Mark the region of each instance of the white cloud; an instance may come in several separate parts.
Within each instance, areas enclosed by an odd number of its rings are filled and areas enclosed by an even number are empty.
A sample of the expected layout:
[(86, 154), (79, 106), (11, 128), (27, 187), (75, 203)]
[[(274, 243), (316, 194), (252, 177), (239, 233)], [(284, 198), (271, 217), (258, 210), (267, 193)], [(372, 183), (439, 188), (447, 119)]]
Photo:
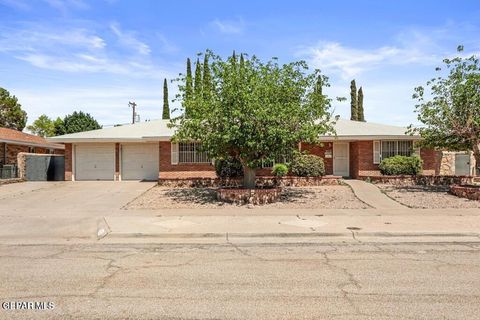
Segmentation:
[(242, 18), (238, 18), (234, 20), (221, 20), (217, 19), (213, 20), (210, 24), (220, 32), (224, 34), (242, 34), (245, 28), (245, 23), (243, 19)]
[[(108, 33), (101, 36), (93, 30), (89, 30), (85, 28), (66, 28), (60, 31), (39, 25), (29, 24), (13, 28), (0, 28), (0, 53), (6, 53), (17, 59), (24, 61), (38, 68), (68, 72), (99, 73), (105, 73), (120, 74), (138, 78), (143, 77), (159, 79), (164, 77), (173, 78), (178, 73), (171, 70), (172, 66), (165, 68), (153, 62), (150, 56), (150, 46), (136, 39), (133, 32), (123, 32), (118, 24), (112, 24), (110, 29), (118, 39), (107, 44)], [(120, 51), (116, 45), (116, 41), (123, 47), (128, 49), (126, 54)], [(169, 44), (165, 38), (164, 45), (171, 45), (164, 50), (174, 50), (174, 46)]]
[(410, 47), (385, 46), (369, 50), (343, 46), (339, 43), (335, 42), (321, 42), (316, 45), (302, 48), (296, 54), (304, 57), (315, 67), (327, 71), (338, 73), (345, 79), (351, 78), (368, 70), (387, 65), (398, 65), (415, 63), (430, 64), (438, 62), (439, 58), (435, 55), (427, 52), (423, 52), (418, 49)]
[(122, 31), (117, 23), (111, 23), (110, 28), (117, 37), (120, 44), (127, 48), (137, 52), (138, 54), (145, 55), (149, 55), (151, 51), (150, 47), (145, 43), (141, 41), (136, 38), (133, 32), (126, 32)]

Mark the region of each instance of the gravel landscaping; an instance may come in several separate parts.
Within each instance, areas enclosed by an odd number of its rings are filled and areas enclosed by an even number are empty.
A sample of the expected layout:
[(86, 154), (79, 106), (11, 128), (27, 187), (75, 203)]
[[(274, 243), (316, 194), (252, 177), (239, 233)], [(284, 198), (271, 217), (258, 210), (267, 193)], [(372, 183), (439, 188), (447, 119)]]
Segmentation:
[[(327, 209), (356, 209), (369, 208), (369, 206), (357, 199), (349, 187), (340, 185), (333, 186), (299, 187), (284, 187), (281, 198), (278, 202), (264, 205), (261, 207), (280, 208), (304, 208)], [(173, 209), (196, 208), (223, 208), (237, 205), (216, 201), (216, 193), (214, 188), (175, 188), (158, 186), (149, 190), (128, 204), (124, 209)]]
[(449, 186), (422, 186), (418, 185), (406, 186), (401, 186), (385, 184), (378, 184), (376, 185), (388, 196), (402, 204), (412, 208), (426, 208), (430, 209), (443, 208), (480, 208), (480, 201), (476, 201), (458, 197), (449, 193)]

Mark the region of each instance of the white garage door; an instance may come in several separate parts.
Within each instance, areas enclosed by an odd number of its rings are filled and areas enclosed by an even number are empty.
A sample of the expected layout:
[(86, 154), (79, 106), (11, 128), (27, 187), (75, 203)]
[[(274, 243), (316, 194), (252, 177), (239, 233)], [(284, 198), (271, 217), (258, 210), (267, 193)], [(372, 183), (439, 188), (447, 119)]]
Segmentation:
[(121, 162), (122, 180), (158, 180), (159, 172), (159, 144), (143, 143), (145, 144), (122, 144), (121, 155)]
[(79, 144), (75, 146), (75, 180), (114, 180), (114, 165), (115, 149), (114, 144)]

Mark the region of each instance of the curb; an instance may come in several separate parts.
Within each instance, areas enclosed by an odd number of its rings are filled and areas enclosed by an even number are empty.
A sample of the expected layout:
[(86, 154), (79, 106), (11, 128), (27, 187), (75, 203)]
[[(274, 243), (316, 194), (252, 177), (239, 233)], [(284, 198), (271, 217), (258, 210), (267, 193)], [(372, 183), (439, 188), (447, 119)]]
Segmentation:
[(228, 240), (229, 237), (234, 238), (303, 238), (320, 238), (343, 237), (367, 237), (390, 238), (413, 237), (447, 237), (451, 238), (460, 237), (472, 237), (479, 238), (480, 242), (480, 233), (407, 233), (401, 232), (397, 233), (387, 232), (362, 232), (354, 231), (334, 233), (317, 233), (313, 232), (307, 233), (120, 233), (110, 231), (105, 234), (99, 240), (107, 236), (108, 234), (108, 238), (177, 238), (181, 239), (208, 238), (224, 238)]

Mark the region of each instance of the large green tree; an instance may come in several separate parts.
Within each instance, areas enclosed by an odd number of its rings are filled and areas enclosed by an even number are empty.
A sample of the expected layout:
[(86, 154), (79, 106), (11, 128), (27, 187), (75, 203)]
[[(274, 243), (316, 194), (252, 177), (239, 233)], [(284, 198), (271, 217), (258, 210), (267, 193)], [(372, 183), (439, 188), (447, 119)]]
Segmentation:
[(56, 130), (58, 135), (74, 133), (92, 130), (100, 129), (102, 128), (99, 124), (89, 113), (85, 113), (81, 111), (76, 111), (71, 114), (66, 116), (63, 120), (63, 122)]
[[(418, 127), (410, 126), (410, 133), (419, 133), (422, 137), (421, 145), (427, 147), (461, 151), (473, 151), (477, 166), (476, 174), (480, 175), (480, 66), (478, 58), (474, 55), (465, 58), (459, 55), (458, 57), (443, 60), (445, 68), (435, 68), (440, 74), (426, 83), (427, 90), (422, 86), (416, 87), (413, 96), (418, 102), (416, 106), (417, 118), (423, 125)], [(458, 46), (459, 53), (463, 51), (463, 46)]]
[(55, 134), (55, 125), (54, 121), (44, 114), (41, 114), (32, 124), (32, 125), (27, 126), (27, 129), (33, 133), (33, 134), (38, 135), (43, 137), (47, 137), (54, 136)]
[(168, 97), (168, 88), (167, 81), (168, 80), (164, 79), (163, 90), (163, 108), (162, 119), (170, 119), (170, 111)]
[[(317, 85), (328, 86), (328, 79), (320, 74), (320, 70), (310, 71), (304, 61), (295, 62), (280, 65), (275, 58), (265, 63), (253, 56), (249, 59), (243, 59), (243, 64), (239, 64), (236, 57), (229, 57), (226, 61), (211, 52), (207, 52), (211, 69), (211, 98), (192, 101), (193, 105), (191, 117), (181, 116), (171, 121), (176, 130), (173, 141), (201, 141), (203, 150), (207, 152), (209, 157), (217, 159), (231, 157), (238, 159), (242, 164), (244, 175), (244, 187), (255, 188), (255, 172), (263, 160), (269, 160), (298, 151), (298, 142), (319, 143), (319, 136), (328, 132), (333, 132), (330, 109), (330, 99), (323, 95)], [(184, 86), (180, 85), (179, 89), (184, 91)]]
[(362, 87), (360, 87), (358, 91), (357, 110), (358, 119), (356, 120), (364, 122), (366, 121), (365, 119), (363, 102), (364, 96)]
[(352, 80), (351, 83), (350, 87), (351, 91), (350, 95), (351, 97), (351, 120), (358, 121), (358, 109), (357, 96), (357, 92), (355, 80)]
[(0, 87), (0, 127), (3, 127), (21, 131), (25, 128), (27, 121), (27, 114), (23, 109), (22, 111), (21, 105), (18, 100), (14, 95), (10, 95), (10, 92), (5, 89)]

